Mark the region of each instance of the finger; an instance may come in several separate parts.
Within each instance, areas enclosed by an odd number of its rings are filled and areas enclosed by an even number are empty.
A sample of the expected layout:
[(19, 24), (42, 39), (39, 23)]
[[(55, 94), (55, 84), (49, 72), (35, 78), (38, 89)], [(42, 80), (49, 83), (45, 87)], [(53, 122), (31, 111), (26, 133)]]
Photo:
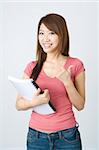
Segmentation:
[(47, 90), (49, 89), (45, 89), (44, 91), (45, 95), (47, 95), (49, 91)]
[(40, 94), (41, 90), (42, 89), (38, 88), (35, 94), (37, 96)]

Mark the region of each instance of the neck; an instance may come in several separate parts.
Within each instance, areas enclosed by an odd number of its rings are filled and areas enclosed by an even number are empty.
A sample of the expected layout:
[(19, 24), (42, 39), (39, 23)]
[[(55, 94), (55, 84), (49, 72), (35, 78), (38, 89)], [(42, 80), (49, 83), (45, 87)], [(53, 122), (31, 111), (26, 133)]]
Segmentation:
[(62, 58), (63, 56), (60, 54), (48, 54), (46, 60), (47, 61), (55, 63), (56, 62)]

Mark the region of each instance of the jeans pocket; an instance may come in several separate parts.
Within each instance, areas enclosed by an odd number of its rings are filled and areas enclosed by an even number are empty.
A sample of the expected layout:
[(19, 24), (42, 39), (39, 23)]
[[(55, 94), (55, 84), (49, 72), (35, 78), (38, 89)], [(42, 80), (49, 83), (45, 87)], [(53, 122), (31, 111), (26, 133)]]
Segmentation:
[(63, 131), (62, 132), (62, 139), (66, 142), (72, 144), (77, 144), (75, 143), (80, 142), (80, 134), (77, 127), (72, 128), (68, 129), (67, 129)]
[(37, 138), (34, 132), (33, 134), (31, 131), (28, 131), (27, 138), (27, 142), (31, 143), (36, 142)]

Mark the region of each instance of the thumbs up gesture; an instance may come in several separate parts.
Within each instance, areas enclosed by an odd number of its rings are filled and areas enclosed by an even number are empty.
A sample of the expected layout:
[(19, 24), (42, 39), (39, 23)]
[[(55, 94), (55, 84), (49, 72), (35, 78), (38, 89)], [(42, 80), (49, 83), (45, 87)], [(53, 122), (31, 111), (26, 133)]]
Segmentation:
[(62, 68), (64, 67), (60, 68), (60, 69), (59, 73), (55, 76), (60, 80), (66, 85), (68, 85), (68, 84), (71, 80), (71, 67), (72, 69), (73, 65), (71, 65), (67, 68), (69, 69)]

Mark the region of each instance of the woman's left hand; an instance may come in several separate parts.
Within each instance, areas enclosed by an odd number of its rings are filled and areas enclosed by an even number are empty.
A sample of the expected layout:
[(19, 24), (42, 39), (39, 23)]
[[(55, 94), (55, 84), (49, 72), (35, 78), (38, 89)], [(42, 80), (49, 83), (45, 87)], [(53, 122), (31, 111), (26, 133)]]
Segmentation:
[(71, 68), (74, 66), (72, 65), (71, 64), (67, 70), (65, 68), (61, 68), (59, 73), (58, 73), (56, 77), (63, 82), (65, 86), (69, 84), (71, 81)]

